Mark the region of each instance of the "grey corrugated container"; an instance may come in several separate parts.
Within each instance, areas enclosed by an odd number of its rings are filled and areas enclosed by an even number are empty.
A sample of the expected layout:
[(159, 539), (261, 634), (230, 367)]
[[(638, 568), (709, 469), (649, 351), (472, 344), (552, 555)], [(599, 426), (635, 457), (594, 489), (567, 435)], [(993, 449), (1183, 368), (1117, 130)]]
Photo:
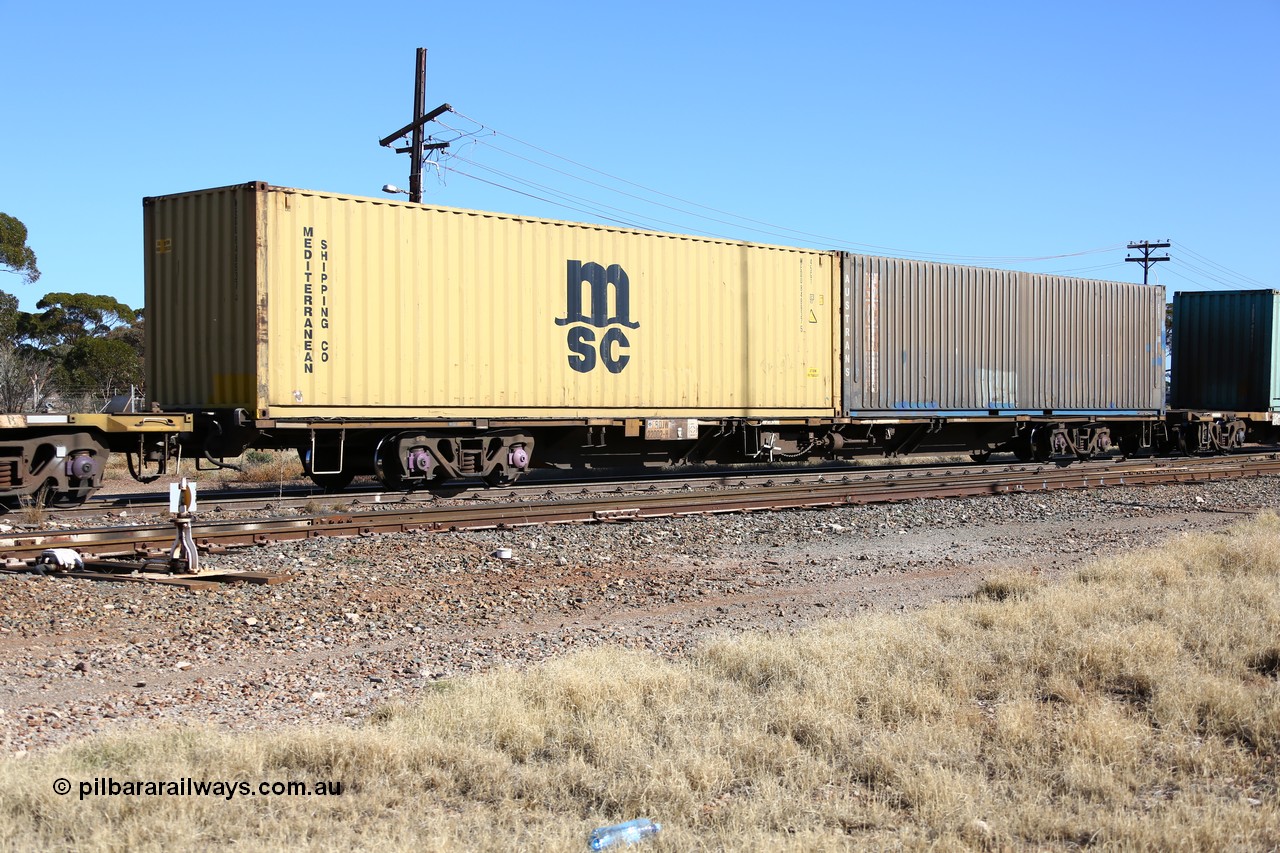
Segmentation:
[(1182, 409), (1218, 409), (1236, 412), (1270, 412), (1280, 409), (1280, 291), (1265, 289), (1245, 291), (1181, 292), (1175, 294), (1171, 368), (1172, 372), (1171, 406)]
[(843, 259), (843, 395), (845, 412), (851, 415), (940, 415), (1147, 414), (1164, 410), (1164, 289), (1160, 287), (849, 254)]

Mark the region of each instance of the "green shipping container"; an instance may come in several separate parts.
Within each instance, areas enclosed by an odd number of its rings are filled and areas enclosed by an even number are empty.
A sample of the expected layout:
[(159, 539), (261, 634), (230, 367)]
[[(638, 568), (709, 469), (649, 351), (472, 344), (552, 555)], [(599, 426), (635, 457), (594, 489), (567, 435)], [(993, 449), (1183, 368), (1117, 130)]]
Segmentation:
[(1184, 292), (1175, 293), (1171, 369), (1172, 373), (1171, 406), (1178, 409), (1211, 409), (1239, 413), (1271, 414), (1280, 412), (1280, 304), (1280, 291), (1266, 289), (1245, 291)]

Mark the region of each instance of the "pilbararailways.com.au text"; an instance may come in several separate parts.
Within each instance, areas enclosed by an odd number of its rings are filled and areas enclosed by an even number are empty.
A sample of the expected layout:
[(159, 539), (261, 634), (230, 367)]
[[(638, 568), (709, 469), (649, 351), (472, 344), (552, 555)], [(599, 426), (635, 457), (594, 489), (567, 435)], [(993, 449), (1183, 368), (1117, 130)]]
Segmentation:
[[(344, 782), (328, 780), (311, 782), (301, 781), (265, 781), (256, 783), (232, 780), (197, 780), (189, 777), (175, 780), (137, 780), (119, 781), (110, 777), (99, 777), (91, 780), (82, 780), (75, 784), (80, 800), (90, 797), (113, 797), (120, 796), (143, 797), (175, 797), (202, 796), (219, 797), (229, 801), (236, 797), (269, 796), (341, 796), (344, 791)], [(72, 793), (73, 783), (65, 778), (57, 778), (53, 784), (54, 792), (60, 796)]]

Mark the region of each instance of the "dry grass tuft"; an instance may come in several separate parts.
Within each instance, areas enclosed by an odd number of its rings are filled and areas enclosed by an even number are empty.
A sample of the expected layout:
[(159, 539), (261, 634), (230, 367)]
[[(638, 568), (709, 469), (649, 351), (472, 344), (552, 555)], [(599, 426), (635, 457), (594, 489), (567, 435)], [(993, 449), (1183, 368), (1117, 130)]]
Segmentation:
[[(175, 480), (185, 475), (207, 487), (219, 487), (238, 483), (259, 484), (283, 484), (306, 479), (297, 452), (293, 450), (259, 450), (253, 449), (237, 457), (219, 460), (241, 468), (215, 468), (196, 457), (186, 457), (176, 462), (170, 461), (165, 477)], [(114, 481), (132, 481), (126, 456), (119, 452), (110, 456), (103, 479), (109, 484)], [(149, 469), (146, 473), (156, 473)]]
[(313, 515), (320, 515), (334, 512), (333, 504), (312, 499), (307, 501), (302, 505), (301, 510), (304, 514)]
[(103, 480), (132, 479), (129, 469), (127, 456), (123, 453), (111, 453), (108, 457), (106, 465), (104, 467)]
[(1261, 675), (1273, 678), (1280, 678), (1280, 646), (1273, 645), (1249, 657), (1246, 662), (1249, 668)]
[(34, 496), (24, 496), (20, 498), (18, 507), (14, 513), (14, 517), (20, 524), (30, 527), (38, 527), (49, 519), (49, 511), (42, 495), (38, 494)]
[(1010, 599), (1025, 599), (1041, 588), (1042, 584), (1038, 577), (1034, 574), (1027, 572), (1014, 573), (1010, 572), (997, 575), (982, 582), (974, 594), (975, 598), (1003, 601)]
[(242, 470), (239, 474), (231, 477), (232, 480), (249, 483), (279, 483), (297, 479), (303, 476), (302, 465), (294, 451), (278, 451), (250, 450), (245, 453), (241, 462)]
[[(256, 849), (583, 849), (591, 827), (649, 814), (665, 826), (647, 849), (807, 850), (846, 847), (928, 849), (1066, 849), (1084, 846), (1157, 849), (1273, 848), (1280, 844), (1280, 685), (1275, 675), (1280, 619), (1280, 520), (1268, 514), (1221, 535), (1181, 540), (1164, 549), (1100, 563), (1066, 584), (1042, 586), (1026, 577), (995, 579), (972, 599), (913, 613), (822, 625), (799, 635), (712, 640), (679, 664), (609, 648), (591, 651), (521, 673), (502, 671), (424, 691), (419, 704), (384, 707), (362, 727), (234, 736), (195, 728), (102, 739), (0, 765), (0, 847), (159, 850), (238, 846)], [(98, 797), (56, 796), (52, 781), (114, 779), (343, 780), (341, 797)]]

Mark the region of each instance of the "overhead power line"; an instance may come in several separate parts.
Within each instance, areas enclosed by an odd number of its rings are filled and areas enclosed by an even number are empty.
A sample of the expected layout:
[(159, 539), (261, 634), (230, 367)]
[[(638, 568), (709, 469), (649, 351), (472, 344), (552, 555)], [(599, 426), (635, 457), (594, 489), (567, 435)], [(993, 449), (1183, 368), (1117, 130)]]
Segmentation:
[[(748, 217), (658, 190), (594, 167), (493, 128), (455, 109), (448, 118), (434, 117), (440, 130), (426, 141), (470, 142), (466, 145), (434, 153), (442, 181), (446, 172), (564, 209), (593, 220), (628, 228), (659, 231), (670, 230), (709, 238), (738, 241), (743, 230), (785, 244), (808, 244), (830, 249), (858, 252), (868, 251), (912, 259), (995, 265), (1026, 264), (1107, 254), (1127, 247), (1143, 254), (1104, 263), (1043, 271), (1048, 274), (1081, 274), (1121, 268), (1124, 262), (1143, 263), (1144, 283), (1149, 282), (1154, 265), (1168, 260), (1182, 271), (1173, 275), (1198, 287), (1244, 289), (1272, 286), (1234, 271), (1178, 243), (1180, 257), (1152, 255), (1153, 250), (1170, 247), (1170, 243), (1133, 242), (1055, 254), (1010, 256), (964, 255), (902, 249), (809, 232)], [(590, 192), (572, 192), (553, 185), (554, 180), (530, 178), (509, 167), (505, 169), (483, 161), (479, 151), (490, 151), (511, 160), (628, 200), (611, 204), (592, 197)], [(529, 156), (499, 142), (499, 138), (533, 152)], [(668, 217), (640, 211), (643, 207), (669, 212)], [(691, 218), (707, 224), (692, 227), (684, 219)], [(1180, 256), (1189, 255), (1195, 263)]]
[(1049, 274), (1062, 275), (1101, 271), (1107, 269), (1119, 269), (1123, 268), (1123, 261), (1083, 267), (1043, 270), (1044, 273)]
[[(1003, 256), (964, 255), (911, 250), (853, 241), (843, 238), (813, 233), (743, 216), (654, 189), (558, 154), (507, 133), (499, 131), (460, 111), (453, 110), (455, 116), (479, 126), (487, 137), (499, 136), (556, 160), (654, 196), (676, 202), (684, 207), (653, 200), (513, 152), (490, 141), (478, 139), (482, 131), (472, 131), (479, 143), (500, 153), (612, 193), (616, 193), (648, 205), (660, 207), (688, 216), (739, 229), (743, 228), (787, 241), (803, 240), (830, 248), (857, 251), (869, 250), (911, 258), (963, 262), (986, 262), (991, 263), (1036, 262), (1083, 256), (1119, 250), (1124, 244), (1118, 244), (1073, 252), (1045, 255)], [(724, 234), (715, 234), (681, 225), (675, 225), (682, 230), (727, 239), (738, 239)], [(528, 196), (527, 192), (516, 190), (494, 181), (484, 182)], [(628, 210), (628, 216), (640, 219), (653, 219)], [(711, 216), (693, 211), (690, 207), (719, 215)], [(450, 130), (461, 134), (461, 129), (446, 124)]]
[(1190, 255), (1205, 264), (1219, 271), (1218, 275), (1224, 275), (1228, 278), (1238, 279), (1243, 284), (1237, 289), (1264, 288), (1272, 288), (1277, 286), (1276, 282), (1268, 283), (1243, 275), (1215, 262), (1201, 254), (1187, 247), (1185, 243), (1180, 241), (1179, 246), (1180, 252)]
[[(636, 215), (626, 210), (561, 191), (549, 186), (528, 180), (468, 158), (458, 156), (454, 158), (470, 166), (505, 178), (528, 187), (536, 188), (544, 192), (594, 207), (630, 216)], [(650, 222), (677, 228), (682, 227), (676, 223), (656, 219), (643, 221), (638, 217), (630, 223), (630, 227), (651, 230), (657, 230)], [(465, 176), (471, 177), (450, 167), (444, 167)]]
[[(1225, 278), (1210, 270), (1175, 257), (1173, 266), (1189, 271), (1200, 277), (1196, 279), (1191, 279), (1201, 286), (1214, 289), (1233, 290), (1256, 289), (1258, 285), (1243, 284)], [(1204, 284), (1206, 279), (1210, 284)]]

